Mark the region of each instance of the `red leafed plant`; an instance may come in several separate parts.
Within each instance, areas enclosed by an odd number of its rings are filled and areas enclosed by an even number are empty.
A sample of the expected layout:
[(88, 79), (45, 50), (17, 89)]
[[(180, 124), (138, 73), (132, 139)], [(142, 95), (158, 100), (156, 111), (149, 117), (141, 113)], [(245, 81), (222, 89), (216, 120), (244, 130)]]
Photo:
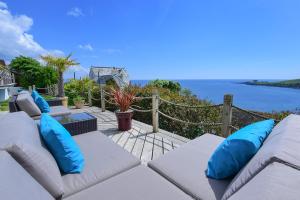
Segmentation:
[(125, 89), (123, 90), (119, 89), (115, 89), (117, 90), (112, 90), (113, 98), (118, 107), (119, 107), (120, 111), (121, 112), (125, 112), (129, 110), (130, 106), (134, 103), (135, 99), (135, 93), (132, 91), (127, 90)]

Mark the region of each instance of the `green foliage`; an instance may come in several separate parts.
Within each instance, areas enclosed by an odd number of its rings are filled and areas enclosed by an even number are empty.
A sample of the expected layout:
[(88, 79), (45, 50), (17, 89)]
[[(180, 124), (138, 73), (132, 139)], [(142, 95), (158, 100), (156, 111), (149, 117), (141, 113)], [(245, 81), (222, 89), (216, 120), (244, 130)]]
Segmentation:
[(160, 88), (164, 88), (170, 90), (172, 92), (180, 92), (181, 90), (181, 85), (177, 82), (172, 81), (168, 80), (163, 80), (155, 79), (157, 80), (150, 81), (148, 84), (148, 86), (153, 87)]
[(8, 111), (9, 110), (8, 106), (9, 102), (9, 98), (8, 100), (1, 102), (0, 103), (0, 111)]
[(77, 97), (73, 98), (73, 102), (76, 103), (76, 102), (80, 102), (84, 101), (84, 98), (80, 96), (75, 96)]
[[(70, 105), (74, 105), (74, 99), (78, 97), (83, 97), (81, 98), (85, 100), (85, 102), (88, 102), (88, 90), (89, 86), (91, 87), (91, 91), (92, 95), (95, 99), (100, 99), (100, 89), (99, 87), (94, 81), (87, 78), (83, 78), (82, 80), (75, 80), (73, 79), (68, 82), (64, 84), (65, 93), (66, 95), (69, 99), (69, 103)], [(99, 103), (98, 101), (94, 101), (94, 104), (98, 104)]]
[(58, 79), (57, 73), (54, 68), (42, 66), (38, 61), (32, 58), (23, 56), (20, 56), (13, 59), (10, 64), (11, 69), (15, 72), (16, 82), (22, 87), (26, 88), (29, 86), (36, 85), (36, 87), (45, 87), (48, 85), (57, 83), (57, 77)]
[[(167, 103), (161, 102), (159, 108), (160, 111), (168, 115), (185, 121), (196, 122), (220, 122), (220, 108), (199, 108), (201, 109), (194, 108), (178, 107)], [(220, 127), (208, 127), (189, 125), (171, 120), (160, 115), (159, 122), (159, 126), (160, 128), (182, 136), (188, 138), (192, 139), (207, 132), (210, 132), (218, 134), (220, 133)], [(176, 92), (170, 90), (165, 88), (158, 88), (160, 97), (163, 99), (174, 102), (179, 104), (183, 104), (195, 106), (202, 106), (211, 105), (211, 103), (207, 101), (203, 101), (198, 99), (192, 94), (190, 92), (186, 92), (182, 96), (176, 89)], [(144, 87), (134, 86), (130, 89), (135, 90), (136, 96), (140, 96), (147, 97), (152, 95), (152, 92), (155, 87), (149, 84)], [(134, 108), (141, 109), (145, 110), (152, 109), (152, 104), (151, 99), (144, 99), (142, 100), (136, 100), (133, 106)], [(145, 113), (135, 112), (133, 117), (137, 120), (152, 125), (152, 113)], [(114, 111), (118, 108), (114, 105), (108, 104), (106, 104), (109, 110)], [(108, 96), (107, 100), (113, 101)]]
[(56, 84), (58, 80), (58, 74), (56, 70), (49, 66), (45, 66), (40, 68), (40, 72), (38, 76), (38, 82), (37, 87), (41, 87), (43, 88), (47, 86), (48, 85)]
[(63, 75), (64, 71), (68, 69), (71, 66), (76, 66), (80, 64), (73, 59), (71, 59), (72, 54), (67, 55), (69, 56), (63, 57), (57, 57), (49, 55), (43, 56), (40, 57), (46, 62), (48, 66), (53, 67), (58, 71), (58, 95), (59, 97), (63, 97), (65, 96), (64, 85)]

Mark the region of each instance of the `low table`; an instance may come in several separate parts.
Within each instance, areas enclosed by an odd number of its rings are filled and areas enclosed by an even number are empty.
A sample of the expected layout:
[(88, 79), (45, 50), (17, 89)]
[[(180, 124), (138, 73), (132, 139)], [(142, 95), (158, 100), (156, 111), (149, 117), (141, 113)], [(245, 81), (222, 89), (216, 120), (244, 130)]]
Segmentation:
[(55, 116), (54, 118), (58, 121), (69, 131), (71, 135), (76, 135), (94, 131), (98, 130), (97, 129), (97, 118), (90, 114), (85, 112), (81, 112), (83, 113), (77, 113), (59, 116)]

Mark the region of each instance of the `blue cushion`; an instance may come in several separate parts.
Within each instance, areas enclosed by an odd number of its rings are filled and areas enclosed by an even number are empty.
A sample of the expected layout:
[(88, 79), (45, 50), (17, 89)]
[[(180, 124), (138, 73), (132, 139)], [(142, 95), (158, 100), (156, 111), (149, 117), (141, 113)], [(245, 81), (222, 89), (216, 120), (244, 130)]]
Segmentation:
[(266, 120), (254, 123), (243, 128), (234, 133), (224, 140), (217, 148), (213, 154), (210, 158), (208, 162), (208, 167), (206, 171), (207, 177), (215, 179), (222, 179), (231, 178), (237, 174), (257, 152), (261, 146), (263, 142), (272, 130), (275, 123), (273, 119), (268, 119), (270, 120)]
[(60, 169), (64, 173), (78, 173), (82, 171), (84, 166), (84, 159), (82, 154), (78, 146), (68, 131), (57, 121), (46, 113), (42, 113), (40, 123), (40, 132), (45, 143), (49, 150), (52, 154), (56, 161)]
[(38, 92), (35, 90), (33, 90), (31, 94), (32, 97), (35, 101), (37, 97), (40, 96)]
[(31, 95), (33, 98), (36, 105), (38, 106), (42, 113), (49, 113), (50, 111), (50, 107), (46, 100), (41, 96), (39, 94), (37, 91), (33, 90)]

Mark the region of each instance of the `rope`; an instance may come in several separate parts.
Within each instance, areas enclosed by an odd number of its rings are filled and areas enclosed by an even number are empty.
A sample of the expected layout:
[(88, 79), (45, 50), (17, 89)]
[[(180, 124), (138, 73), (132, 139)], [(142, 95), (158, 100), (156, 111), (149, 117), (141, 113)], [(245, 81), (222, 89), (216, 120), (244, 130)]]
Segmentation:
[(113, 95), (109, 93), (104, 90), (103, 89), (103, 93), (109, 96), (111, 96)]
[(117, 104), (108, 100), (104, 99), (104, 101), (108, 103), (113, 105), (117, 105)]
[(129, 108), (132, 110), (138, 112), (147, 113), (148, 112), (152, 112), (152, 109), (146, 110), (142, 110), (131, 107)]
[(197, 123), (185, 121), (175, 118), (172, 117), (158, 110), (158, 113), (169, 119), (182, 123), (184, 123), (192, 125), (203, 126), (218, 126), (223, 124), (221, 123), (207, 123), (203, 122)]
[(230, 125), (228, 126), (236, 131), (240, 129), (232, 125)]
[(91, 97), (92, 100), (96, 101), (100, 101), (101, 99), (100, 98), (98, 99)]
[[(257, 113), (253, 112), (240, 108), (236, 106), (234, 106), (232, 107), (240, 111), (247, 113), (256, 117), (258, 117), (264, 119), (270, 119), (270, 118)], [(280, 121), (279, 120), (275, 120), (276, 123)]]
[(152, 97), (135, 97), (135, 99), (140, 100), (148, 99), (152, 99)]
[(184, 104), (177, 104), (173, 102), (160, 98), (159, 98), (160, 100), (166, 103), (176, 106), (191, 108), (208, 108), (219, 107), (223, 105), (223, 104), (214, 105), (202, 106), (192, 106)]

